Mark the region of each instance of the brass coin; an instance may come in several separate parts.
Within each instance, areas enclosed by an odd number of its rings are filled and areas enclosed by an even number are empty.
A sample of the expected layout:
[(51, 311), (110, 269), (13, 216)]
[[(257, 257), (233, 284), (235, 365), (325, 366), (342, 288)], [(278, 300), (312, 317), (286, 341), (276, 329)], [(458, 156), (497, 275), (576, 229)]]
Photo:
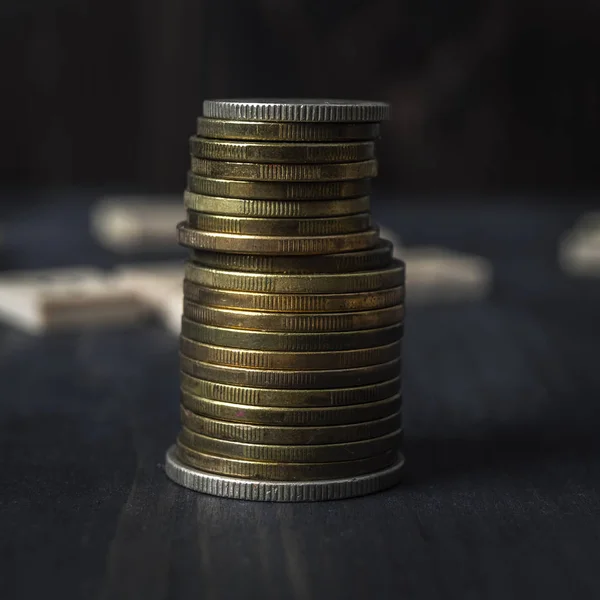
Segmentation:
[(227, 99), (205, 100), (203, 104), (203, 115), (208, 118), (259, 121), (294, 122), (340, 122), (344, 123), (367, 122), (376, 122), (388, 119), (390, 114), (390, 105), (384, 102), (353, 100), (323, 99), (285, 99), (257, 98), (255, 99)]
[(206, 159), (242, 162), (267, 163), (339, 163), (368, 160), (374, 158), (374, 143), (369, 141), (365, 142), (323, 143), (301, 143), (285, 142), (281, 143), (233, 141), (208, 139), (194, 136), (190, 140), (190, 151), (193, 156)]
[(309, 255), (331, 254), (340, 252), (370, 248), (376, 246), (379, 240), (379, 230), (373, 228), (362, 232), (336, 235), (297, 237), (276, 236), (239, 235), (192, 230), (183, 223), (179, 223), (178, 228), (179, 243), (185, 247), (218, 252), (243, 253), (255, 252), (260, 254)]
[(368, 196), (333, 200), (255, 200), (240, 198), (226, 198), (197, 194), (185, 190), (184, 197), (184, 204), (186, 209), (199, 212), (223, 215), (263, 218), (309, 218), (330, 217), (351, 215), (370, 211), (370, 201)]
[(391, 450), (398, 450), (401, 443), (401, 429), (381, 437), (340, 444), (302, 445), (249, 444), (219, 439), (196, 433), (184, 427), (179, 435), (179, 439), (184, 446), (208, 454), (240, 459), (273, 462), (307, 463), (316, 462), (335, 462), (349, 460), (355, 460), (379, 455)]
[(393, 451), (377, 456), (359, 460), (328, 463), (275, 463), (241, 460), (222, 457), (201, 453), (185, 447), (178, 441), (177, 446), (177, 456), (185, 464), (204, 471), (243, 478), (276, 481), (286, 481), (313, 480), (348, 477), (354, 477), (364, 474), (379, 471), (391, 466), (398, 458), (398, 453)]
[(341, 425), (285, 427), (239, 423), (217, 420), (197, 415), (180, 405), (181, 420), (182, 425), (197, 433), (215, 438), (245, 443), (270, 444), (328, 444), (349, 442), (380, 437), (391, 433), (402, 427), (402, 416), (401, 412), (390, 413), (383, 418), (371, 421)]
[(257, 312), (214, 307), (197, 304), (184, 300), (183, 313), (185, 317), (197, 323), (227, 328), (253, 330), (268, 332), (288, 332), (296, 334), (300, 332), (305, 332), (311, 335), (327, 332), (339, 332), (350, 333), (362, 330), (375, 330), (401, 322), (404, 316), (404, 306), (400, 304), (386, 308), (373, 310), (341, 313), (318, 313), (314, 314)]
[(397, 341), (381, 346), (338, 351), (306, 352), (284, 352), (257, 350), (219, 346), (194, 341), (182, 336), (180, 336), (180, 350), (183, 355), (198, 361), (240, 367), (269, 370), (269, 369), (298, 371), (300, 370), (345, 369), (385, 363), (401, 356), (401, 341)]
[(402, 261), (394, 260), (390, 266), (381, 270), (350, 273), (328, 274), (268, 274), (226, 271), (204, 267), (188, 261), (185, 266), (185, 278), (203, 287), (227, 290), (259, 293), (282, 294), (296, 293), (303, 294), (314, 294), (349, 293), (379, 291), (403, 285), (405, 280), (405, 267)]
[(377, 173), (377, 161), (373, 159), (359, 162), (336, 163), (302, 164), (254, 163), (211, 160), (191, 157), (191, 172), (201, 176), (234, 180), (276, 182), (318, 182), (353, 180), (376, 177)]
[(384, 346), (398, 341), (402, 338), (403, 330), (403, 323), (398, 323), (381, 328), (355, 331), (303, 333), (290, 332), (256, 331), (228, 328), (197, 323), (183, 317), (181, 335), (191, 340), (217, 346), (223, 346), (241, 349), (287, 352), (332, 351), (341, 351)]
[[(241, 385), (230, 385), (193, 377), (181, 371), (180, 380), (182, 391), (196, 398), (200, 397), (206, 400), (258, 408), (271, 407), (280, 407), (297, 410), (304, 408), (324, 407), (324, 411), (334, 407), (343, 407), (371, 403), (376, 404), (400, 393), (401, 387), (401, 378), (397, 376), (395, 378), (368, 385), (333, 389), (272, 389), (261, 387), (245, 387)], [(192, 406), (187, 407), (194, 412), (200, 412)], [(209, 373), (211, 365), (206, 369)]]
[(370, 140), (378, 138), (380, 134), (380, 127), (378, 123), (359, 123), (355, 124), (343, 123), (286, 123), (251, 121), (222, 120), (200, 117), (197, 121), (197, 135), (210, 138), (240, 140), (271, 141), (302, 142), (330, 142), (360, 140)]
[(380, 239), (379, 243), (373, 248), (365, 250), (315, 256), (271, 256), (247, 254), (229, 254), (204, 251), (192, 251), (192, 260), (204, 266), (225, 270), (265, 273), (307, 274), (316, 272), (325, 273), (340, 273), (381, 269), (391, 264), (393, 252), (391, 243)]
[(196, 230), (239, 235), (292, 236), (321, 236), (353, 233), (368, 230), (371, 225), (371, 219), (369, 213), (362, 213), (346, 216), (302, 219), (286, 218), (270, 218), (238, 217), (188, 211), (188, 225)]
[(330, 200), (363, 197), (370, 193), (371, 187), (369, 179), (359, 179), (351, 181), (335, 181), (327, 182), (323, 181), (304, 183), (282, 182), (271, 181), (267, 182), (253, 181), (236, 181), (203, 177), (190, 172), (188, 176), (188, 187), (191, 192), (212, 196), (247, 199), (270, 200)]
[(386, 381), (399, 376), (401, 371), (401, 359), (397, 358), (388, 362), (374, 365), (346, 369), (328, 370), (304, 370), (300, 371), (256, 369), (224, 365), (195, 360), (180, 354), (180, 365), (183, 372), (193, 377), (226, 384), (275, 389), (287, 388), (308, 390), (310, 389), (339, 388), (357, 386), (365, 386)]
[(347, 406), (336, 406), (301, 408), (292, 407), (250, 406), (246, 404), (237, 404), (230, 402), (222, 402), (201, 397), (182, 390), (181, 395), (181, 403), (186, 409), (196, 414), (218, 420), (260, 425), (291, 426), (311, 426), (338, 425), (379, 419), (398, 411), (401, 405), (401, 398), (400, 394), (382, 400)]
[(205, 287), (188, 280), (184, 280), (184, 297), (194, 302), (213, 306), (270, 312), (311, 313), (326, 313), (374, 310), (398, 305), (404, 301), (405, 291), (403, 286), (362, 292), (348, 293), (316, 294), (304, 294), (298, 293), (284, 294), (227, 290)]

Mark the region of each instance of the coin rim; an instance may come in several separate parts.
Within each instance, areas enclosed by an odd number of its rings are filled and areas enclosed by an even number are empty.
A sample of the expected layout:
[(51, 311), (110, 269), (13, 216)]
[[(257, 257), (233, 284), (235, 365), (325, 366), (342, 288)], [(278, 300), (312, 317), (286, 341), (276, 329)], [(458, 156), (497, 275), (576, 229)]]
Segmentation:
[(385, 469), (359, 476), (334, 479), (295, 481), (279, 481), (275, 482), (255, 479), (247, 479), (205, 472), (182, 463), (177, 456), (176, 446), (172, 445), (167, 451), (165, 459), (165, 473), (175, 483), (190, 490), (215, 496), (241, 500), (271, 502), (300, 502), (334, 500), (360, 496), (378, 492), (397, 484), (400, 480), (405, 460), (403, 454), (399, 452), (393, 464)]

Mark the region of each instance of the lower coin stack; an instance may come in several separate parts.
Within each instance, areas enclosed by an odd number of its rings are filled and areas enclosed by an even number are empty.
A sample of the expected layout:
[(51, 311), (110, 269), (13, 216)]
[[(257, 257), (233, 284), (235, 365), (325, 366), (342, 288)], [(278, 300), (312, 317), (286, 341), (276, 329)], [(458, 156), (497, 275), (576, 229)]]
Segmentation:
[[(186, 266), (181, 342), (181, 430), (176, 443), (167, 453), (167, 474), (179, 484), (209, 494), (252, 500), (295, 501), (335, 499), (373, 492), (397, 483), (404, 460), (401, 450), (402, 424), (401, 344), (404, 319), (404, 264), (392, 258), (392, 246), (371, 226), (368, 196), (347, 196), (339, 189), (323, 200), (324, 187), (307, 200), (238, 198), (203, 194), (211, 174), (227, 177), (227, 162), (207, 159), (203, 153), (203, 137), (193, 138), (192, 150), (196, 155), (185, 198), (189, 218), (179, 226), (179, 241), (192, 251)], [(270, 180), (234, 182), (246, 185), (246, 194), (276, 194), (276, 186), (295, 185)], [(199, 131), (209, 131), (210, 119), (199, 120)], [(288, 142), (286, 153), (299, 152), (298, 145)], [(240, 170), (244, 177), (255, 176), (251, 166)], [(226, 120), (217, 128), (221, 135), (227, 132)], [(243, 121), (230, 128), (233, 132), (243, 130)], [(259, 148), (253, 148), (253, 160), (261, 156)], [(319, 148), (319, 156), (327, 158), (327, 148)], [(363, 180), (352, 180), (355, 188), (365, 184)], [(344, 165), (338, 165), (338, 176), (344, 176)], [(277, 144), (268, 143), (272, 155)]]

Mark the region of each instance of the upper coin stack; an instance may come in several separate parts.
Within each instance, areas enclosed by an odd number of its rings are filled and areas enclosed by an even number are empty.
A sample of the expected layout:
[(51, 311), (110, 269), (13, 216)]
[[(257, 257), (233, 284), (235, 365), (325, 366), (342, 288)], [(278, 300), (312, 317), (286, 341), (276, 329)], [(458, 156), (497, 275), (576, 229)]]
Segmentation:
[(184, 281), (184, 310), (181, 339), (181, 434), (167, 454), (167, 474), (175, 481), (193, 489), (217, 495), (256, 500), (317, 500), (356, 496), (396, 484), (404, 461), (401, 451), (401, 344), (404, 315), (404, 263), (392, 258), (392, 243), (381, 239), (370, 218), (370, 180), (377, 172), (373, 140), (379, 136), (379, 122), (388, 117), (389, 105), (377, 102), (322, 100), (217, 100), (204, 102), (204, 116), (198, 119), (197, 134), (190, 141), (192, 167), (185, 196), (188, 219), (178, 226), (179, 242), (191, 250)]

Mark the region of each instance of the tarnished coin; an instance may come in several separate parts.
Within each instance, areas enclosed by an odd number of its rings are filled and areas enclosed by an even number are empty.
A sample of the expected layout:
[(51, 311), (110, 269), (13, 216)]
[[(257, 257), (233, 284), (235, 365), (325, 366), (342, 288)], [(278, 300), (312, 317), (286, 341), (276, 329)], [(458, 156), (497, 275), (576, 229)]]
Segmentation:
[(403, 334), (403, 324), (399, 323), (376, 329), (367, 329), (355, 331), (300, 333), (294, 332), (264, 331), (228, 328), (197, 323), (184, 317), (182, 321), (182, 335), (190, 340), (218, 346), (266, 351), (292, 352), (341, 351), (384, 346), (399, 341)]
[(330, 254), (347, 251), (366, 249), (376, 246), (379, 240), (379, 229), (372, 228), (362, 232), (337, 235), (295, 237), (278, 236), (239, 235), (193, 230), (183, 222), (178, 225), (179, 244), (189, 248), (219, 252), (258, 253), (282, 255), (313, 255)]
[(206, 159), (242, 162), (267, 163), (339, 163), (368, 160), (374, 158), (374, 142), (316, 143), (303, 143), (285, 142), (281, 143), (233, 141), (208, 139), (194, 136), (190, 140), (190, 151), (193, 156)]
[(326, 444), (341, 443), (374, 438), (387, 435), (402, 427), (402, 416), (400, 412), (391, 413), (380, 419), (359, 423), (353, 423), (341, 425), (287, 427), (281, 427), (266, 425), (256, 425), (216, 420), (198, 415), (181, 406), (181, 421), (184, 426), (193, 431), (211, 437), (238, 442), (264, 444)]
[(371, 219), (369, 213), (362, 213), (338, 217), (310, 218), (270, 218), (238, 217), (188, 211), (188, 225), (192, 228), (203, 231), (240, 235), (279, 236), (325, 236), (359, 232), (371, 228)]
[(398, 411), (401, 405), (401, 398), (399, 394), (383, 400), (345, 406), (309, 407), (311, 408), (257, 406), (212, 400), (181, 390), (181, 403), (187, 409), (196, 414), (218, 420), (259, 425), (290, 426), (317, 426), (336, 425), (381, 419)]
[(266, 274), (226, 271), (204, 267), (188, 261), (185, 266), (185, 275), (187, 279), (201, 286), (223, 290), (279, 294), (312, 294), (349, 293), (377, 291), (404, 285), (405, 277), (405, 267), (402, 261), (394, 260), (389, 267), (380, 270), (333, 274)]
[(389, 467), (360, 475), (353, 475), (345, 477), (316, 480), (315, 479), (270, 481), (249, 477), (245, 478), (222, 475), (187, 466), (179, 459), (176, 446), (171, 446), (167, 452), (165, 459), (165, 471), (169, 478), (175, 483), (191, 490), (216, 496), (242, 500), (276, 502), (301, 502), (333, 500), (359, 496), (377, 492), (397, 484), (400, 480), (404, 461), (403, 455), (398, 453)]
[(177, 455), (183, 463), (205, 471), (233, 476), (274, 481), (324, 479), (344, 477), (353, 477), (387, 468), (393, 464), (397, 458), (397, 452), (391, 451), (381, 455), (358, 460), (328, 463), (282, 463), (251, 461), (227, 458), (198, 452), (183, 446), (178, 440), (177, 447)]
[(260, 163), (238, 162), (202, 159), (191, 157), (191, 171), (199, 176), (236, 180), (274, 182), (313, 182), (355, 180), (375, 177), (377, 173), (377, 161), (373, 159), (359, 162), (306, 164)]
[(262, 218), (309, 218), (330, 217), (352, 215), (370, 211), (370, 202), (368, 196), (353, 198), (330, 200), (256, 200), (240, 198), (227, 198), (197, 194), (185, 190), (184, 197), (184, 204), (186, 209), (198, 212), (223, 215)]
[[(385, 363), (401, 356), (401, 342), (397, 341), (381, 346), (338, 351), (304, 352), (283, 352), (226, 347), (198, 342), (180, 336), (180, 350), (183, 355), (198, 361), (238, 367), (261, 369), (290, 370), (296, 371), (300, 370), (345, 369)], [(235, 332), (240, 330), (230, 330)]]
[(214, 306), (227, 308), (270, 312), (309, 313), (326, 313), (374, 310), (398, 305), (404, 301), (405, 291), (402, 285), (390, 288), (362, 292), (321, 294), (299, 293), (282, 294), (278, 293), (254, 292), (239, 290), (227, 290), (201, 286), (189, 280), (184, 280), (184, 297), (193, 302)]
[[(197, 323), (228, 328), (254, 330), (261, 332), (287, 332), (297, 334), (302, 331), (310, 335), (315, 335), (320, 333), (335, 332), (350, 333), (362, 330), (376, 330), (400, 323), (404, 316), (404, 306), (400, 304), (381, 309), (341, 313), (313, 313), (315, 314), (259, 312), (230, 309), (197, 304), (184, 300), (183, 313), (185, 317)], [(190, 335), (191, 339), (197, 339)]]
[(374, 248), (357, 251), (314, 256), (270, 256), (250, 254), (229, 254), (204, 251), (192, 251), (192, 260), (201, 265), (223, 270), (242, 271), (262, 273), (286, 273), (290, 274), (329, 273), (338, 273), (373, 270), (385, 268), (391, 264), (393, 253), (392, 244), (386, 240), (381, 240)]
[(385, 436), (340, 444), (333, 443), (296, 445), (286, 444), (281, 445), (269, 444), (253, 444), (237, 442), (215, 438), (196, 433), (184, 427), (178, 437), (183, 446), (205, 453), (232, 458), (273, 462), (307, 463), (316, 462), (331, 462), (360, 459), (379, 455), (391, 450), (398, 450), (401, 442), (402, 431), (398, 430)]
[(238, 181), (205, 177), (188, 172), (188, 187), (191, 192), (212, 196), (245, 199), (272, 200), (332, 200), (367, 196), (371, 191), (370, 179), (358, 179), (350, 181), (322, 181), (303, 183), (268, 181)]
[(347, 123), (364, 122), (376, 122), (388, 119), (390, 114), (390, 105), (384, 102), (357, 100), (327, 99), (291, 99), (258, 98), (254, 99), (227, 99), (205, 100), (203, 106), (203, 116), (215, 119), (249, 120), (254, 121)]
[(368, 366), (344, 369), (304, 370), (300, 371), (244, 368), (195, 360), (180, 354), (180, 367), (183, 372), (193, 377), (226, 384), (253, 387), (273, 388), (312, 389), (339, 388), (355, 386), (365, 386), (389, 380), (399, 376), (401, 371), (401, 359), (397, 358), (388, 362)]
[[(247, 387), (238, 384), (232, 385), (196, 378), (182, 372), (179, 377), (182, 391), (196, 397), (219, 402), (258, 408), (271, 407), (281, 407), (297, 410), (305, 408), (323, 407), (325, 411), (333, 407), (343, 407), (360, 404), (377, 403), (388, 399), (399, 394), (401, 389), (401, 380), (396, 372), (394, 378), (372, 384), (353, 387), (325, 389), (276, 389), (260, 387)], [(199, 412), (192, 406), (187, 407), (194, 412)]]
[(236, 140), (272, 141), (295, 142), (331, 142), (372, 140), (378, 138), (380, 134), (380, 127), (378, 123), (287, 123), (248, 121), (223, 120), (200, 117), (197, 120), (197, 135), (209, 138)]

